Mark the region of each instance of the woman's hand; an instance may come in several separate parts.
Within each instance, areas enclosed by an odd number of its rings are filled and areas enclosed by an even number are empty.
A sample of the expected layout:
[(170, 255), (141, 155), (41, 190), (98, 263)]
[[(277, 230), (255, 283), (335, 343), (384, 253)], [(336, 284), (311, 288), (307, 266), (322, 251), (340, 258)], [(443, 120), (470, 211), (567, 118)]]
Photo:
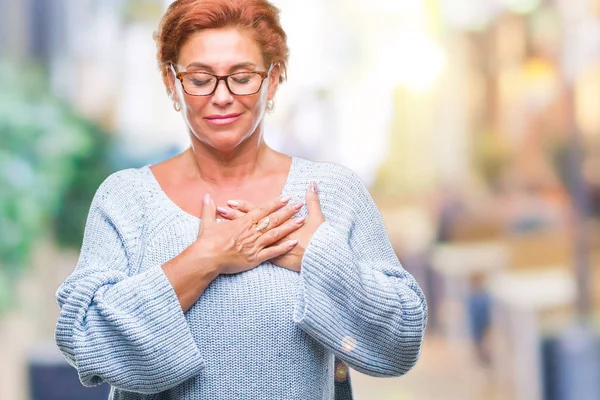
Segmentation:
[(291, 238), (286, 238), (289, 234), (299, 229), (304, 224), (304, 218), (290, 219), (301, 208), (302, 204), (288, 205), (289, 197), (279, 198), (257, 207), (234, 220), (221, 222), (216, 221), (216, 207), (211, 197), (207, 194), (205, 198), (198, 238), (192, 245), (190, 250), (198, 255), (198, 261), (208, 263), (214, 266), (220, 274), (231, 274), (246, 271), (255, 267), (262, 262), (281, 256), (287, 253), (297, 245), (298, 241)]
[[(308, 216), (302, 226), (296, 230), (292, 231), (284, 237), (283, 237), (275, 244), (280, 245), (289, 240), (294, 240), (298, 242), (292, 249), (285, 253), (270, 258), (271, 262), (281, 267), (299, 272), (301, 269), (301, 263), (307, 246), (317, 229), (325, 220), (321, 210), (317, 185), (313, 182), (309, 187), (306, 194), (306, 201), (308, 212)], [(254, 206), (247, 202), (240, 200), (228, 201), (229, 207), (217, 207), (217, 212), (224, 218), (230, 220), (238, 220), (245, 217), (256, 210)], [(297, 219), (291, 218), (292, 221)]]

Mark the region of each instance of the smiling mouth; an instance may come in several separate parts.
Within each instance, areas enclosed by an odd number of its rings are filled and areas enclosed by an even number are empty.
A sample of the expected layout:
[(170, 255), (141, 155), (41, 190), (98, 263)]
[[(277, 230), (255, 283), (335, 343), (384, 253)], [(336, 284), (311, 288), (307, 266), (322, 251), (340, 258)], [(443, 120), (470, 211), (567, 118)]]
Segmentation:
[(230, 124), (234, 122), (241, 117), (242, 114), (229, 114), (225, 115), (212, 115), (204, 118), (209, 124), (216, 125), (220, 125), (218, 126)]

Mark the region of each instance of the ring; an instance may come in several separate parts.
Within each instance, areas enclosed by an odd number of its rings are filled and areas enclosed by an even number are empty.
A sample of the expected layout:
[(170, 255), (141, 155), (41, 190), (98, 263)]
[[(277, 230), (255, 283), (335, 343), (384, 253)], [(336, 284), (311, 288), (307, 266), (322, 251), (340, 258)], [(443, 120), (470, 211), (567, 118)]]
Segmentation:
[(269, 217), (268, 217), (256, 224), (255, 225), (257, 231), (262, 231), (268, 227), (270, 221)]

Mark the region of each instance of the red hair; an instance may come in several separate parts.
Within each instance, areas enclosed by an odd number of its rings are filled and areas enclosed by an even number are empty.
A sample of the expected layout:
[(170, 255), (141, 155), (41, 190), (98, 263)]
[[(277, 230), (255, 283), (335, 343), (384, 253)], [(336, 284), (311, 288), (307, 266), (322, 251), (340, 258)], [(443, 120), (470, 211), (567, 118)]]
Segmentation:
[(289, 50), (286, 42), (287, 36), (281, 26), (279, 16), (279, 9), (266, 0), (176, 0), (168, 8), (161, 20), (158, 29), (154, 34), (154, 38), (157, 44), (157, 57), (163, 80), (169, 92), (168, 69), (170, 64), (176, 64), (179, 56), (179, 51), (191, 35), (202, 30), (231, 27), (246, 30), (252, 33), (262, 52), (263, 59), (267, 67), (273, 63), (278, 63), (281, 71), (279, 80), (280, 84), (285, 80)]

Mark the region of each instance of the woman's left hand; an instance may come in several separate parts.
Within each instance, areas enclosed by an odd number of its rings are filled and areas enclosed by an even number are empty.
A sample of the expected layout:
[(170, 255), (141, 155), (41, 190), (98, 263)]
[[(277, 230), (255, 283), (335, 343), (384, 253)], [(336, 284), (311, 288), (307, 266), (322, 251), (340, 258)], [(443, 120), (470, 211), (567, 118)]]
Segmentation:
[[(308, 214), (305, 222), (302, 227), (293, 232), (287, 236), (280, 239), (275, 245), (287, 240), (298, 240), (298, 244), (290, 251), (280, 256), (274, 258), (269, 260), (274, 264), (284, 268), (298, 272), (301, 270), (301, 265), (305, 250), (317, 229), (325, 220), (321, 210), (317, 186), (314, 181), (307, 190), (306, 197), (306, 203)], [(225, 219), (234, 220), (244, 215), (256, 206), (242, 200), (230, 200), (227, 207), (217, 207), (217, 212)]]

